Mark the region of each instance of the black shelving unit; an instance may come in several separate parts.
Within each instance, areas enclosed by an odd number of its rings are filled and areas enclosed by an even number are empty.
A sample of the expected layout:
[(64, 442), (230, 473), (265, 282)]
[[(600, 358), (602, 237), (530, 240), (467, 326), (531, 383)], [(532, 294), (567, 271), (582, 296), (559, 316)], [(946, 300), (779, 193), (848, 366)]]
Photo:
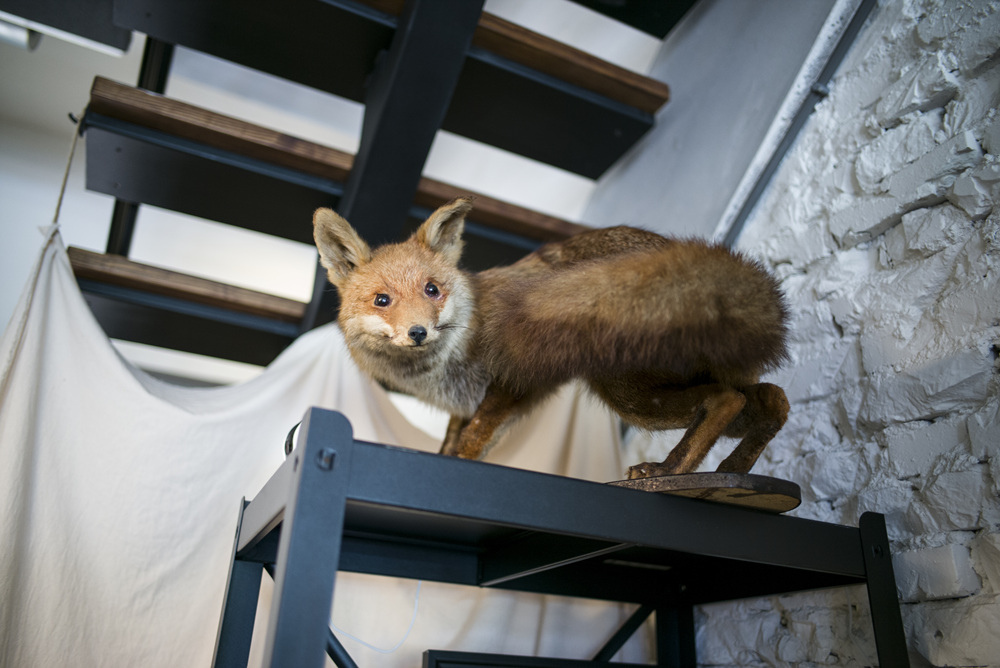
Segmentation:
[[(696, 666), (693, 606), (703, 603), (861, 583), (867, 586), (880, 666), (909, 665), (883, 516), (866, 512), (854, 528), (698, 500), (645, 492), (354, 440), (349, 421), (339, 413), (313, 408), (305, 416), (296, 448), (252, 501), (242, 502), (215, 658), (215, 666), (246, 666), (261, 576), (266, 569), (275, 582), (265, 646), (265, 666), (322, 666), (328, 653), (339, 667), (356, 665), (327, 627), (337, 570), (641, 604), (636, 613), (589, 665), (602, 666), (646, 617), (655, 611), (658, 660), (660, 666)], [(427, 652), (424, 665), (511, 665), (580, 666), (580, 660), (546, 663), (442, 652)]]

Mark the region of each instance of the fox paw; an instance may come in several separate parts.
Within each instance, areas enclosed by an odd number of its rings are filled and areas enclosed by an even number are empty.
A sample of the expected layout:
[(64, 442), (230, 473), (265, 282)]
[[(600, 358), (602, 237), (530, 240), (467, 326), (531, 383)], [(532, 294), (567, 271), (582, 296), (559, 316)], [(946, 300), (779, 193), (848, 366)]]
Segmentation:
[(663, 463), (649, 462), (645, 462), (629, 467), (627, 474), (627, 478), (631, 480), (669, 475), (677, 473), (672, 466), (668, 466)]

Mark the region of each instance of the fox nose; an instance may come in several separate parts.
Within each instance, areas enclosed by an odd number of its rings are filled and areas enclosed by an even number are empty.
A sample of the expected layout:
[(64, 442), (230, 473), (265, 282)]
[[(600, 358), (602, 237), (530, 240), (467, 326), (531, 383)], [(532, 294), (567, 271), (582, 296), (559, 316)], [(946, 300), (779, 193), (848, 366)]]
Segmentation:
[(427, 337), (427, 332), (426, 328), (420, 325), (413, 325), (408, 332), (408, 336), (413, 340), (416, 345), (420, 345)]

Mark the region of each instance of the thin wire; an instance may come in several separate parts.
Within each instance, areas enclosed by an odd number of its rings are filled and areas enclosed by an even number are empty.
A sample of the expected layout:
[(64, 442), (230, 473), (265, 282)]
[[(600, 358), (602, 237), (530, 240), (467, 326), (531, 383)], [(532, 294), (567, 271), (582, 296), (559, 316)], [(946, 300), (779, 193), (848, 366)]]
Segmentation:
[(49, 246), (56, 239), (59, 226), (58, 221), (61, 207), (75, 153), (79, 133), (75, 128), (63, 176), (52, 223), (47, 227), (39, 228), (45, 238), (42, 252), (40, 253), (30, 276), (29, 284), (30, 288), (26, 289), (26, 302), (20, 312), (20, 317), (15, 324), (13, 319), (4, 333), (13, 333), (13, 343), (10, 347), (7, 355), (0, 366), (0, 397), (4, 396), (8, 389), (13, 365), (23, 345), (28, 320), (35, 297), (36, 287), (39, 281), (44, 264), (44, 258)]
[(420, 593), (422, 582), (418, 580), (417, 587), (414, 598), (414, 606), (411, 620), (407, 629), (401, 640), (395, 645), (389, 649), (385, 649), (377, 647), (351, 634), (334, 624), (331, 619), (330, 625), (332, 629), (338, 632), (344, 636), (359, 643), (364, 646), (381, 654), (389, 654), (393, 653), (401, 647), (408, 638), (415, 624), (418, 614)]
[[(68, 182), (69, 177), (78, 140), (80, 133), (79, 128), (75, 128), (73, 134), (73, 138), (71, 144), (67, 161), (64, 171), (58, 196), (52, 223), (54, 225), (58, 225), (61, 209)], [(74, 117), (71, 114), (71, 119)]]

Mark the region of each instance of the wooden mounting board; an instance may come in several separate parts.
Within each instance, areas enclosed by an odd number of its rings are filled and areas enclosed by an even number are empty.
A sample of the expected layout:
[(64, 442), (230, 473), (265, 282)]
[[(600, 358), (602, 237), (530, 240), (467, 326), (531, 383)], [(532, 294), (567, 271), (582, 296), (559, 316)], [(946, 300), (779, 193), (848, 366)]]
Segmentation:
[(607, 484), (626, 488), (681, 496), (748, 507), (775, 513), (784, 513), (797, 507), (801, 502), (800, 487), (793, 482), (759, 475), (734, 473), (704, 472), (615, 481)]

